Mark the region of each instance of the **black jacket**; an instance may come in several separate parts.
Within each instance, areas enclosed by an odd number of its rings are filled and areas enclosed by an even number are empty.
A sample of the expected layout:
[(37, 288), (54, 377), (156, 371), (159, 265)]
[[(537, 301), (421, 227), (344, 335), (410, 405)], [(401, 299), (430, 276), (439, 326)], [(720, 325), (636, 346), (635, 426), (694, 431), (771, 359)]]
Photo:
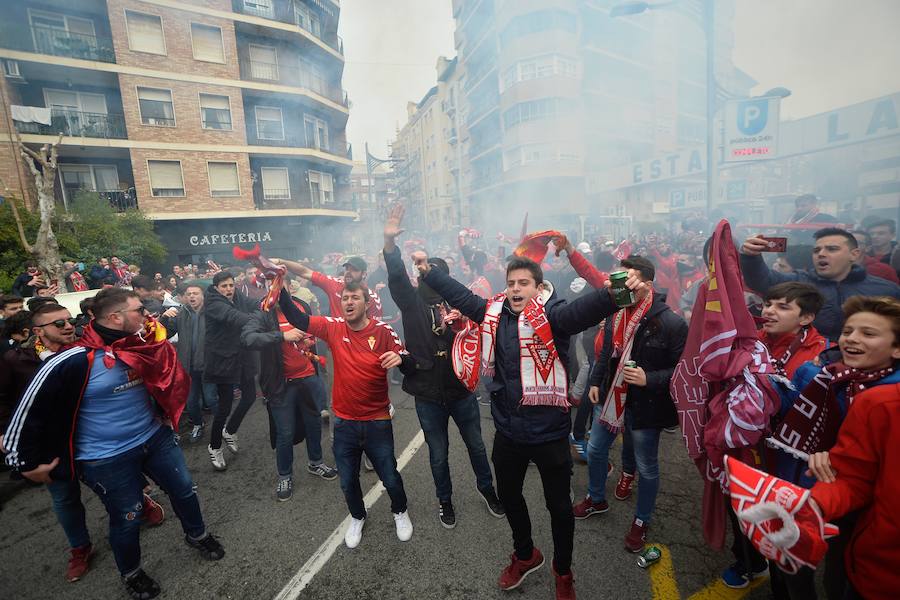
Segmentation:
[(27, 284), (33, 279), (34, 276), (24, 272), (17, 277), (12, 285), (11, 293), (25, 299), (34, 295), (34, 287)]
[(178, 315), (173, 318), (163, 316), (159, 318), (170, 337), (178, 334), (178, 341), (176, 346), (177, 354), (180, 363), (189, 374), (204, 371), (205, 365), (205, 337), (206, 325), (204, 313), (198, 313), (186, 304), (178, 308)]
[(251, 377), (256, 373), (254, 352), (241, 348), (241, 331), (250, 319), (250, 313), (254, 310), (252, 302), (235, 290), (233, 303), (225, 297), (211, 284), (205, 292), (204, 311), (206, 329), (205, 334), (203, 382), (212, 383), (226, 383), (239, 384), (243, 378)]
[(452, 401), (467, 397), (471, 394), (455, 375), (451, 361), (451, 352), (454, 335), (449, 329), (437, 335), (433, 328), (439, 318), (436, 306), (429, 305), (410, 281), (398, 248), (393, 252), (384, 252), (388, 275), (388, 285), (391, 297), (401, 312), (406, 348), (418, 363), (416, 371), (404, 377), (403, 390), (415, 397), (437, 402)]
[[(650, 308), (640, 323), (635, 334), (631, 357), (646, 373), (647, 385), (642, 387), (630, 385), (627, 392), (626, 406), (631, 413), (633, 429), (663, 428), (676, 426), (678, 422), (677, 413), (669, 391), (669, 386), (675, 367), (681, 356), (687, 338), (688, 324), (665, 304), (665, 294), (655, 294)], [(612, 358), (614, 317), (606, 320), (603, 347), (591, 373), (590, 385), (599, 387), (601, 407), (606, 397), (612, 375), (618, 363), (618, 358)]]
[(34, 348), (34, 337), (21, 344), (9, 349), (4, 349), (0, 363), (0, 432), (5, 432), (13, 411), (42, 363)]
[[(496, 366), (494, 378), (487, 386), (491, 396), (491, 409), (497, 431), (514, 442), (522, 444), (540, 444), (568, 437), (571, 426), (569, 411), (547, 406), (520, 406), (523, 395), (520, 370), (520, 350), (517, 317), (505, 302), (496, 333)], [(563, 365), (568, 365), (570, 336), (588, 328), (615, 311), (615, 304), (606, 289), (594, 290), (571, 303), (562, 300), (554, 293), (545, 305), (546, 312), (553, 334), (559, 358)], [(423, 280), (452, 305), (474, 321), (480, 323), (484, 318), (488, 300), (475, 295), (463, 285), (436, 269), (431, 269)]]

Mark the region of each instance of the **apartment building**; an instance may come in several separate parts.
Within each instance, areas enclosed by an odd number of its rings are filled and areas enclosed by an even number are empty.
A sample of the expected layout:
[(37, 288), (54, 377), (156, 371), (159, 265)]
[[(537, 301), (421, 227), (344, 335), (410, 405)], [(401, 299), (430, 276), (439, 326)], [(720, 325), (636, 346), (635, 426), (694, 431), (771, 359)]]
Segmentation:
[(344, 61), (342, 43), (337, 34), (340, 6), (338, 0), (44, 0), (27, 0), (6, 4), (0, 31), (0, 58), (5, 73), (0, 83), (0, 146), (0, 174), (7, 186), (34, 202), (26, 171), (11, 143), (17, 133), (24, 143), (35, 146), (61, 138), (57, 200), (68, 208), (79, 189), (99, 192), (120, 210), (136, 206), (153, 219), (174, 263), (228, 260), (233, 243), (260, 241), (268, 253), (290, 256), (309, 254), (307, 245), (317, 243), (318, 228), (354, 218), (348, 181), (352, 162), (345, 134), (349, 103), (341, 83)]
[(417, 231), (434, 233), (458, 230), (461, 223), (465, 222), (466, 203), (461, 193), (460, 165), (464, 150), (459, 141), (459, 118), (458, 109), (461, 79), (457, 59), (438, 58), (437, 65), (437, 85), (430, 89), (418, 103), (410, 102), (407, 107), (408, 121), (398, 133), (392, 149), (395, 168), (398, 197), (407, 206), (407, 226)]
[[(623, 2), (616, 0), (452, 0), (456, 43), (463, 86), (461, 142), (468, 146), (464, 159), (467, 172), (463, 185), (472, 213), (497, 222), (528, 210), (549, 226), (574, 227), (578, 216), (636, 214), (639, 208), (620, 197), (594, 193), (587, 184), (593, 174), (705, 140), (705, 43), (696, 15), (698, 1), (626, 18), (610, 18), (610, 8)], [(717, 75), (719, 86), (733, 94), (745, 94), (754, 81), (736, 70), (731, 61), (733, 1), (717, 2)]]

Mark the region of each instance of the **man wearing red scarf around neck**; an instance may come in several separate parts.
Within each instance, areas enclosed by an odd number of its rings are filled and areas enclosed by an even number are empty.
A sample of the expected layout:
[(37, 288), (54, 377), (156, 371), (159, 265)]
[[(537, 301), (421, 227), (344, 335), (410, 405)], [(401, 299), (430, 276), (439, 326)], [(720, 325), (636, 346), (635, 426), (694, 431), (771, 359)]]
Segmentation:
[(39, 483), (79, 478), (99, 495), (110, 516), (110, 545), (125, 586), (131, 597), (149, 599), (159, 595), (160, 587), (141, 567), (140, 529), (144, 479), (142, 473), (146, 472), (168, 495), (185, 532), (185, 542), (208, 560), (222, 559), (225, 549), (207, 530), (188, 469), (171, 427), (184, 408), (189, 382), (158, 322), (145, 320), (146, 312), (136, 292), (114, 287), (97, 294), (92, 310), (96, 318), (86, 327), (80, 343), (49, 358), (26, 391), (4, 436), (8, 464), (18, 467), (24, 476)]
[(777, 373), (791, 379), (799, 366), (814, 359), (828, 347), (828, 342), (811, 324), (825, 300), (814, 286), (797, 282), (787, 282), (771, 287), (764, 296), (764, 307), (762, 311), (763, 324), (758, 333), (760, 340), (766, 345)]

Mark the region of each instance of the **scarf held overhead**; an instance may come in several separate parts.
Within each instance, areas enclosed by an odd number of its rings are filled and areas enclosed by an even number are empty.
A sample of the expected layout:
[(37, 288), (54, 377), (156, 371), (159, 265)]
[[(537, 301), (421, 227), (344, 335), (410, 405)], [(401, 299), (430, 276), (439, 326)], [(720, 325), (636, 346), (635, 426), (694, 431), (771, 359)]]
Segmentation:
[[(523, 394), (520, 404), (524, 406), (556, 406), (568, 409), (567, 388), (567, 376), (555, 346), (555, 342), (546, 313), (545, 304), (550, 294), (546, 291), (531, 300), (517, 318), (520, 352), (520, 372)], [(472, 392), (477, 387), (479, 376), (479, 365), (484, 376), (493, 376), (495, 371), (496, 332), (506, 299), (505, 294), (500, 294), (488, 301), (484, 319), (481, 324), (471, 323), (455, 336), (452, 351), (454, 372), (463, 384)]]
[(190, 378), (177, 359), (175, 347), (167, 341), (165, 328), (154, 319), (148, 319), (141, 331), (106, 344), (91, 322), (85, 327), (82, 336), (76, 345), (103, 352), (103, 363), (108, 369), (113, 367), (117, 359), (133, 370), (143, 381), (150, 395), (160, 407), (164, 415), (175, 427), (185, 406), (191, 383)]
[(243, 249), (238, 246), (233, 247), (232, 254), (236, 260), (243, 260), (252, 262), (259, 270), (261, 275), (268, 279), (272, 280), (270, 288), (260, 303), (261, 310), (268, 312), (276, 303), (283, 285), (283, 279), (287, 270), (283, 265), (277, 265), (261, 254), (260, 246), (257, 242), (253, 249), (248, 251)]

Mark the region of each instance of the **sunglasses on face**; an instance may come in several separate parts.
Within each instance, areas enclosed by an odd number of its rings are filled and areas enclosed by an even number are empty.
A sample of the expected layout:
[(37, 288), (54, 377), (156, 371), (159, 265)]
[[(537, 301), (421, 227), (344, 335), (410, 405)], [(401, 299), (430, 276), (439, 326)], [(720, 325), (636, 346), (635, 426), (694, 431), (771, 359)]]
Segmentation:
[(76, 318), (70, 318), (66, 319), (60, 319), (48, 322), (44, 324), (38, 325), (33, 325), (36, 327), (44, 327), (49, 325), (53, 325), (54, 327), (62, 329), (67, 324), (74, 326), (76, 322)]
[(143, 315), (148, 315), (149, 311), (143, 306), (132, 309), (124, 309), (113, 312), (120, 313), (135, 312), (139, 312)]

